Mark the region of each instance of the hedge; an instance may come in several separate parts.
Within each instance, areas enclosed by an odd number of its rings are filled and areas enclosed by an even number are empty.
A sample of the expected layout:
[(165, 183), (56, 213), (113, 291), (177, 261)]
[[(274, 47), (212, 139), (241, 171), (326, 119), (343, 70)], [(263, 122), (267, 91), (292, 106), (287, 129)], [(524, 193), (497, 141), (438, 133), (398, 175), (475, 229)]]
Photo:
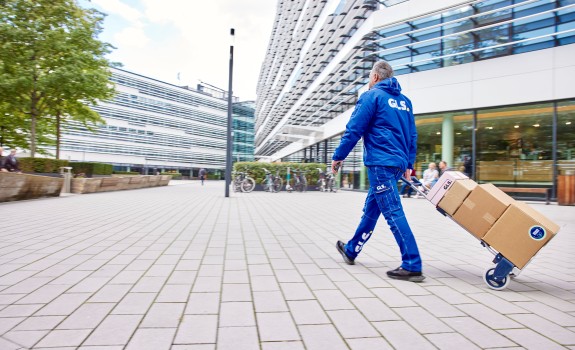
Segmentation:
[(290, 178), (293, 184), (294, 172), (295, 170), (299, 171), (302, 170), (306, 172), (306, 177), (308, 185), (315, 185), (319, 178), (319, 174), (318, 167), (324, 173), (326, 169), (326, 164), (320, 163), (298, 163), (280, 162), (274, 163), (252, 162), (239, 162), (234, 164), (233, 169), (236, 172), (247, 172), (249, 176), (255, 179), (257, 184), (263, 184), (265, 177), (265, 173), (264, 168), (276, 175), (279, 169), (279, 175), (285, 184), (288, 166), (290, 169)]
[(72, 162), (68, 165), (73, 168), (72, 171), (75, 174), (79, 174), (83, 173), (87, 177), (91, 177), (94, 175), (111, 175), (113, 172), (113, 165), (109, 164), (102, 163), (86, 162)]
[(173, 172), (167, 171), (169, 172), (161, 172), (160, 175), (171, 175), (173, 180), (178, 180), (182, 178), (182, 174), (177, 172)]
[(18, 165), (21, 171), (25, 173), (59, 173), (59, 168), (69, 166), (69, 160), (61, 160), (46, 158), (32, 158), (26, 157), (24, 158), (18, 158)]

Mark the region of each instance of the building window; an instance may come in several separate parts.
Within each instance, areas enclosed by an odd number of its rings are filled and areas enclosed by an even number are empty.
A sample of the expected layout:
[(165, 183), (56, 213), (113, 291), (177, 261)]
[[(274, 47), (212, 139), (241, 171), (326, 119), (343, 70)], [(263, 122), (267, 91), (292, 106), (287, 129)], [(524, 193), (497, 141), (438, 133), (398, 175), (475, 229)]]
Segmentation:
[(552, 154), (553, 144), (552, 135), (553, 113), (553, 107), (552, 103), (547, 103), (478, 110), (477, 116), (477, 165), (476, 179), (481, 182), (490, 182), (498, 184), (552, 185), (553, 177), (553, 158)]

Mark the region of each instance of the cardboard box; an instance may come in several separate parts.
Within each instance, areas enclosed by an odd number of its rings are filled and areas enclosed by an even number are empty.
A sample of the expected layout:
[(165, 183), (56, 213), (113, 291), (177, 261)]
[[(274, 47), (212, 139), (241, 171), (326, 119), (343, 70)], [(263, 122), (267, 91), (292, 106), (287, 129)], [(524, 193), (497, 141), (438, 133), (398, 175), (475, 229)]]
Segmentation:
[(488, 231), (497, 220), (504, 213), (508, 206), (515, 202), (511, 197), (491, 184), (482, 184), (475, 187), (475, 188), (464, 201), (452, 217), (453, 219), (476, 237), (482, 239)]
[(559, 230), (559, 226), (537, 211), (523, 202), (516, 202), (511, 205), (482, 239), (488, 244), (500, 253), (517, 267), (521, 270), (537, 252), (554, 237)]
[(451, 187), (447, 191), (443, 197), (440, 201), (437, 206), (446, 212), (448, 215), (453, 216), (468, 196), (478, 185), (476, 182), (470, 179), (456, 180)]
[(435, 184), (426, 195), (427, 198), (432, 204), (437, 205), (442, 198), (455, 181), (459, 180), (468, 179), (466, 175), (460, 172), (454, 171), (445, 171), (441, 176)]

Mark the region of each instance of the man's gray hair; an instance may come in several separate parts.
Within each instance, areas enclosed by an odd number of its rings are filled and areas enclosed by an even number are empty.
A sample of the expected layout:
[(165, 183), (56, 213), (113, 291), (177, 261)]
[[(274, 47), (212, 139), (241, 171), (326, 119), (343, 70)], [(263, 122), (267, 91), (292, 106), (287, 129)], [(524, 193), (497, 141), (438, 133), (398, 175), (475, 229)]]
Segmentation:
[(393, 77), (394, 73), (392, 68), (388, 62), (384, 61), (379, 61), (374, 64), (374, 65), (371, 72), (377, 74), (380, 78), (382, 80)]

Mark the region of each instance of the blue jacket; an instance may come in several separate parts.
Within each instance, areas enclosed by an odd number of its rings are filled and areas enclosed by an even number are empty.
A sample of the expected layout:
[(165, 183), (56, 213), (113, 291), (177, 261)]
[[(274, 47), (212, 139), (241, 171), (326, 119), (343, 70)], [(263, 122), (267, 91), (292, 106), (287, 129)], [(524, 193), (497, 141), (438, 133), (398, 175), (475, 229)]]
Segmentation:
[(401, 88), (397, 80), (392, 77), (379, 82), (369, 90), (363, 93), (360, 97), (352, 114), (340, 143), (333, 155), (332, 159), (337, 161), (345, 159), (362, 136), (364, 140), (364, 148), (363, 159), (365, 166), (386, 166), (397, 167), (404, 171), (412, 168), (415, 160), (417, 145), (417, 134), (411, 101), (405, 96), (401, 94)]

